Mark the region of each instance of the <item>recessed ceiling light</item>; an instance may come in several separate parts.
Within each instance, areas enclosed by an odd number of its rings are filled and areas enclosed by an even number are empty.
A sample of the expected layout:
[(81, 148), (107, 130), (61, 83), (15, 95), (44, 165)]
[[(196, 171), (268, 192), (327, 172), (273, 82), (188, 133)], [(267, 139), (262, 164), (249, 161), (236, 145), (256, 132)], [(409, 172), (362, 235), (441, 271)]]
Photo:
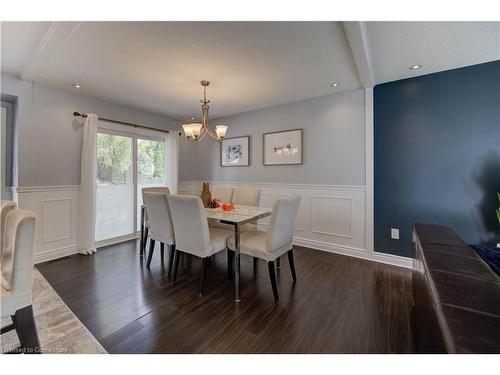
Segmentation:
[(81, 88), (81, 85), (77, 84), (72, 84), (73, 87), (79, 89), (77, 88)]
[(334, 83), (329, 86), (331, 87), (338, 87), (339, 85), (339, 83)]
[(409, 70), (415, 70), (421, 68), (422, 65), (418, 64), (414, 64), (416, 65), (411, 65), (409, 68)]

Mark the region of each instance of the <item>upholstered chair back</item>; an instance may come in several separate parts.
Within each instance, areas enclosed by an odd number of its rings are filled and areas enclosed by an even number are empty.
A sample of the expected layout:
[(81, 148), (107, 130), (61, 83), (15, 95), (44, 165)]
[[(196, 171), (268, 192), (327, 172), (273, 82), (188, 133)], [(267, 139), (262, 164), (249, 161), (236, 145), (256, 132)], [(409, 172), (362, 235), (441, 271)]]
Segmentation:
[(148, 214), (149, 225), (151, 238), (157, 241), (170, 245), (175, 244), (175, 239), (173, 225), (170, 211), (168, 203), (168, 194), (165, 192), (153, 192), (147, 191), (143, 193), (144, 203), (146, 207)]
[(3, 200), (1, 201), (0, 202), (0, 257), (3, 252), (3, 244), (5, 228), (5, 225), (7, 214), (16, 208), (16, 203), (12, 201)]
[(170, 194), (170, 191), (168, 187), (160, 186), (156, 187), (147, 187), (142, 189), (143, 200), (144, 198), (144, 193), (147, 192), (159, 193)]
[(276, 251), (286, 246), (290, 246), (292, 243), (295, 223), (301, 199), (300, 195), (295, 197), (279, 198), (274, 203), (270, 220), (267, 237), (267, 250), (271, 252)]
[(186, 195), (170, 195), (168, 198), (173, 224), (176, 242), (176, 248), (180, 251), (189, 253), (204, 258), (207, 252), (210, 247), (210, 237), (208, 225), (202, 201), (199, 197)]
[(259, 188), (245, 187), (235, 187), (233, 195), (232, 203), (236, 205), (244, 205), (258, 207), (260, 203), (260, 197), (261, 191)]
[[(168, 187), (159, 186), (157, 187), (150, 187), (142, 188), (142, 198), (143, 204), (145, 204), (144, 195), (147, 192), (164, 193), (169, 195), (170, 193), (170, 191)], [(145, 217), (145, 221), (148, 222), (149, 218), (148, 213), (146, 208)]]
[(219, 199), (224, 203), (230, 203), (232, 202), (234, 189), (233, 187), (220, 186), (216, 186), (218, 187), (215, 187), (214, 192), (212, 196), (212, 199), (218, 198)]
[(34, 214), (30, 211), (19, 209), (13, 209), (7, 216), (5, 225), (4, 252), (1, 266), (2, 276), (2, 286), (10, 290), (14, 298), (15, 310), (31, 304), (31, 296), (33, 269), (33, 249), (36, 219)]

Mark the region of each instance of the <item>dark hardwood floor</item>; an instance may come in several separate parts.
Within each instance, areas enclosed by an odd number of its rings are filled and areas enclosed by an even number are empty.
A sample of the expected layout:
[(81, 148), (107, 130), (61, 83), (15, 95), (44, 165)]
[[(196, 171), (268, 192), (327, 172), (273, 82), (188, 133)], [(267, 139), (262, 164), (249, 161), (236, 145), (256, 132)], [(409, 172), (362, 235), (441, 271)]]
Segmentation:
[(101, 249), (93, 256), (78, 255), (38, 265), (41, 272), (70, 308), (105, 348), (109, 353), (403, 353), (412, 352), (412, 337), (410, 320), (412, 303), (410, 271), (353, 258), (295, 246), (294, 254), (298, 281), (293, 284), (286, 255), (281, 260), (281, 268), (277, 272), (280, 301), (274, 302), (266, 262), (259, 261), (255, 274), (252, 259), (242, 256), (242, 302), (234, 302), (233, 284), (226, 279), (226, 253), (219, 253), (209, 265), (205, 295), (198, 296), (200, 259), (187, 257), (182, 261), (177, 282), (174, 286), (167, 276), (167, 255), (161, 265), (159, 250), (155, 251), (150, 271), (145, 266), (145, 260), (139, 257), (136, 242), (129, 242)]

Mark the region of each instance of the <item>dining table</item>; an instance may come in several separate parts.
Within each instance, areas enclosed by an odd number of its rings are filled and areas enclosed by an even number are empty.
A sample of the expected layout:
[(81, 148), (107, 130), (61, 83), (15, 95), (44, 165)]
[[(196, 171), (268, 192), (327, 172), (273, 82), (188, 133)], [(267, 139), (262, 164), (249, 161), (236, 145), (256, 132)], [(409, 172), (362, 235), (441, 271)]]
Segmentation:
[[(235, 243), (234, 272), (235, 302), (241, 302), (240, 287), (240, 240), (241, 228), (244, 224), (255, 223), (260, 219), (270, 216), (272, 212), (272, 208), (268, 208), (240, 205), (236, 205), (229, 211), (224, 210), (222, 207), (214, 208), (205, 208), (204, 210), (207, 219), (217, 220), (224, 224), (232, 225), (234, 228)], [(142, 250), (144, 234), (145, 205), (141, 205), (141, 256), (143, 249)]]

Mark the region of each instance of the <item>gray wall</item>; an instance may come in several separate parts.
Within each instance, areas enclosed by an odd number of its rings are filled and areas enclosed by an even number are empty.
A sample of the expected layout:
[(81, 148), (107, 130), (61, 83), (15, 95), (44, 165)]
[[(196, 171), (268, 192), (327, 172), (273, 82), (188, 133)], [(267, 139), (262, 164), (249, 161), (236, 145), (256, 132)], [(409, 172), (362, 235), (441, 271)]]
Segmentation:
[[(220, 144), (211, 140), (204, 140), (199, 143), (188, 142), (185, 137), (181, 137), (180, 148), (180, 180), (202, 180), (254, 182), (301, 183), (347, 185), (365, 185), (365, 106), (364, 91), (360, 89), (343, 93), (319, 97), (248, 112), (219, 119), (215, 123), (229, 124), (228, 137), (251, 135), (251, 167), (220, 167)], [(304, 128), (304, 164), (299, 166), (263, 166), (262, 153), (262, 133), (296, 128)]]
[(3, 75), (0, 89), (1, 93), (17, 97), (17, 109), (15, 118), (17, 131), (18, 161), (19, 168), (18, 177), (18, 186), (76, 185), (80, 185), (80, 165), (82, 138), (82, 124), (71, 115), (75, 111), (95, 113), (100, 116), (129, 122), (138, 123), (161, 129), (178, 129), (179, 122), (166, 117), (76, 94), (72, 92), (54, 89), (39, 84), (21, 81), (13, 77)]
[[(500, 61), (488, 63), (379, 85), (374, 88), (375, 210), (375, 250), (405, 256), (411, 256), (411, 234), (413, 223), (418, 222), (442, 224), (452, 228), (469, 243), (495, 242), (500, 240), (500, 230), (495, 212), (498, 205), (496, 193), (500, 191)], [(400, 240), (390, 240), (390, 227), (400, 228)]]

